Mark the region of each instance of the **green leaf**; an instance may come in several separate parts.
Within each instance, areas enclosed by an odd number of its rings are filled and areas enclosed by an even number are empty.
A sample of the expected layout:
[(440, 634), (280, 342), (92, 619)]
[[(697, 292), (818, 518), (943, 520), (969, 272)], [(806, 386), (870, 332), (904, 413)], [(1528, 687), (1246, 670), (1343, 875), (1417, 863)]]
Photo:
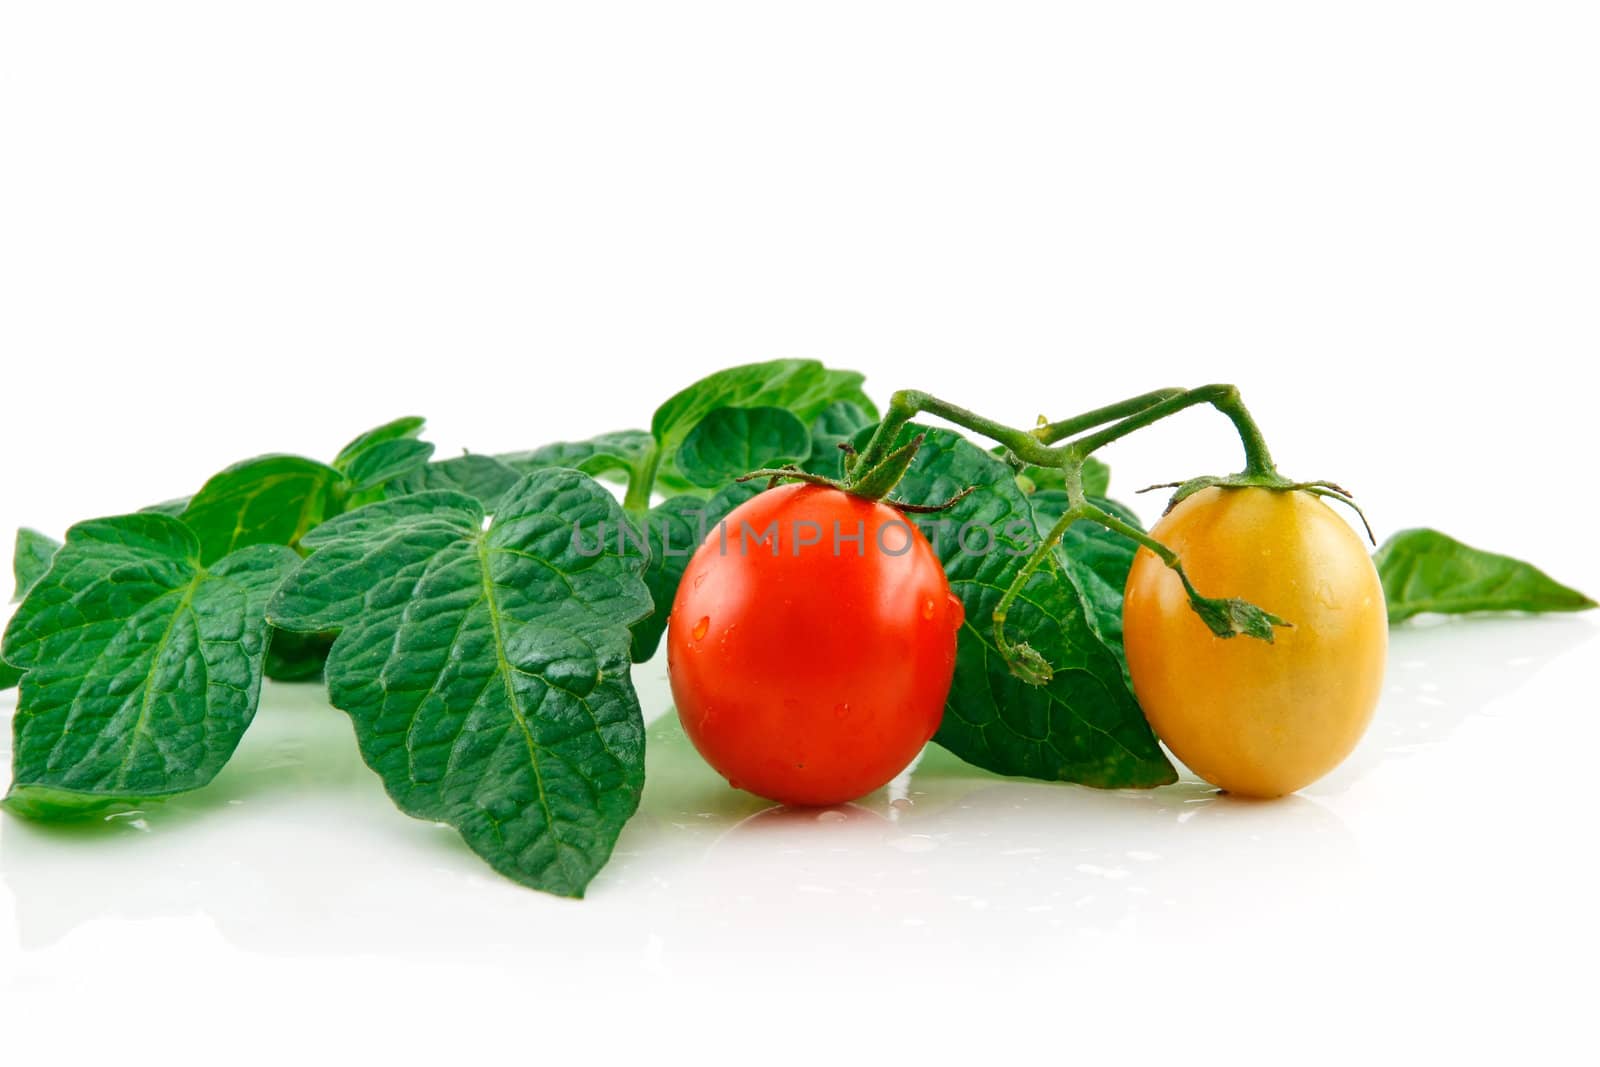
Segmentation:
[(1377, 550), (1374, 558), (1385, 593), (1390, 623), (1396, 623), (1423, 613), (1455, 614), (1496, 611), (1557, 612), (1585, 610), (1596, 606), (1592, 599), (1555, 581), (1533, 565), (1509, 557), (1472, 548), (1434, 529), (1409, 529), (1393, 535)]
[(202, 562), (208, 564), (240, 548), (256, 544), (297, 545), (304, 534), (340, 509), (339, 492), (343, 477), (339, 470), (307, 458), (289, 455), (267, 455), (235, 464), (214, 475), (191, 499), (181, 518), (200, 541)]
[[(13, 602), (19, 601), (47, 570), (51, 560), (60, 546), (59, 542), (33, 529), (24, 527), (17, 530), (13, 557), (14, 589)], [(18, 685), (22, 674), (21, 670), (0, 658), (0, 692)]]
[(420, 433), (425, 424), (424, 418), (417, 416), (406, 416), (394, 420), (360, 434), (341, 449), (331, 466), (342, 472), (348, 473), (363, 454), (377, 447), (399, 441), (413, 439)]
[(668, 399), (655, 413), (650, 431), (632, 430), (617, 431), (583, 441), (558, 442), (532, 451), (504, 454), (496, 457), (522, 473), (561, 466), (616, 481), (629, 481), (633, 471), (654, 463), (653, 489), (667, 497), (686, 494), (707, 498), (710, 489), (727, 479), (713, 481), (702, 471), (693, 480), (680, 468), (679, 451), (686, 438), (711, 412), (725, 408), (782, 408), (807, 425), (837, 401), (848, 402), (875, 420), (876, 409), (860, 387), (863, 377), (855, 372), (832, 370), (813, 360), (777, 360), (728, 368), (701, 379)]
[(182, 523), (166, 515), (143, 513), (86, 522), (72, 528), (49, 570), (32, 588), (5, 631), (4, 658), (25, 671), (14, 724), (13, 784), (4, 804), (13, 811), (39, 819), (82, 816), (204, 786), (226, 762), (255, 711), (266, 644), (265, 604), (273, 589), (296, 563), (295, 553), (281, 546), (253, 546), (203, 567), (198, 540)]
[(531, 451), (503, 454), (496, 458), (520, 474), (555, 468), (575, 469), (594, 476), (615, 473), (627, 473), (634, 469), (654, 443), (651, 435), (645, 430), (622, 430), (599, 435), (586, 440), (556, 442)]
[(12, 602), (20, 601), (49, 568), (52, 558), (61, 547), (61, 543), (33, 529), (24, 527), (18, 529), (15, 537), (13, 559), (14, 591)]
[(860, 387), (864, 376), (855, 372), (829, 369), (818, 361), (790, 359), (743, 365), (722, 370), (694, 383), (667, 400), (655, 411), (650, 430), (665, 459), (673, 460), (686, 437), (714, 409), (730, 407), (778, 407), (787, 410), (807, 425), (833, 403), (847, 400), (876, 418), (876, 408)]
[(810, 447), (810, 437), (806, 425), (788, 411), (775, 407), (725, 408), (714, 409), (689, 432), (677, 454), (677, 467), (692, 483), (705, 488), (719, 487), (748, 472), (787, 461), (798, 461), (807, 457)]
[(402, 478), (426, 465), (434, 450), (432, 443), (410, 439), (400, 439), (377, 443), (356, 455), (344, 469), (351, 493), (359, 493), (375, 489), (390, 481)]
[(378, 490), (386, 483), (402, 478), (426, 464), (435, 447), (430, 443), (416, 440), (426, 422), (421, 416), (405, 416), (362, 433), (343, 447), (331, 464), (343, 477), (342, 494), (355, 499), (344, 500), (330, 514), (377, 499), (382, 495)]
[(394, 488), (399, 493), (416, 492), (432, 489), (446, 489), (458, 491), (478, 500), (485, 510), (492, 513), (503, 495), (520, 477), (518, 471), (495, 457), (470, 453), (464, 455), (430, 463), (410, 473), (395, 483)]
[(631, 658), (637, 663), (646, 661), (656, 652), (678, 587), (691, 555), (704, 539), (730, 511), (762, 490), (762, 483), (732, 483), (708, 499), (683, 496), (669, 498), (646, 514), (646, 527), (650, 558), (644, 577), (654, 604), (652, 613), (632, 626)]
[(509, 878), (554, 893), (579, 897), (609, 856), (620, 829), (636, 808), (643, 778), (643, 724), (629, 676), (629, 626), (651, 610), (642, 554), (632, 545), (619, 553), (613, 538), (594, 556), (582, 553), (625, 519), (615, 498), (582, 473), (561, 469), (528, 474), (509, 490), (487, 529), (479, 501), (460, 492), (432, 490), (375, 503), (332, 519), (303, 539), (312, 554), (273, 600), (268, 616), (275, 626), (305, 632), (337, 631), (325, 674), (332, 702), (351, 716), (363, 756), (405, 813), (454, 826), (472, 849)]
[(812, 422), (810, 427), (811, 447), (808, 459), (801, 465), (806, 471), (838, 479), (843, 475), (843, 454), (838, 446), (852, 442), (858, 431), (876, 422), (875, 416), (854, 402), (842, 400), (829, 404)]
[[(1152, 787), (1177, 778), (1127, 686), (1119, 657), (1096, 632), (1070, 572), (1043, 566), (1031, 577), (1009, 612), (1006, 633), (1013, 643), (1030, 645), (1049, 669), (1048, 683), (1034, 686), (1013, 674), (993, 642), (992, 616), (999, 600), (1038, 541), (1033, 512), (1009, 465), (948, 430), (907, 428), (899, 437), (903, 442), (919, 431), (927, 436), (896, 496), (911, 501), (945, 501), (970, 485), (977, 488), (946, 512), (918, 519), (932, 539), (967, 615), (958, 642), (956, 671), (943, 723), (935, 740), (964, 760), (997, 773), (1076, 782), (1103, 788)], [(996, 548), (984, 554), (984, 531), (994, 531)], [(968, 549), (962, 549), (960, 530), (968, 528)]]
[[(306, 531), (348, 508), (381, 497), (384, 483), (404, 478), (425, 465), (434, 446), (413, 439), (423, 426), (421, 417), (405, 417), (361, 434), (342, 449), (332, 465), (296, 455), (267, 455), (239, 462), (214, 475), (187, 503), (179, 516), (201, 541), (203, 562), (209, 563), (239, 548), (254, 544), (276, 544), (296, 547)], [(166, 513), (170, 505), (158, 505), (155, 509)]]
[(160, 502), (140, 509), (141, 512), (148, 513), (153, 512), (168, 515), (175, 518), (181, 517), (187, 509), (192, 497), (180, 497)]

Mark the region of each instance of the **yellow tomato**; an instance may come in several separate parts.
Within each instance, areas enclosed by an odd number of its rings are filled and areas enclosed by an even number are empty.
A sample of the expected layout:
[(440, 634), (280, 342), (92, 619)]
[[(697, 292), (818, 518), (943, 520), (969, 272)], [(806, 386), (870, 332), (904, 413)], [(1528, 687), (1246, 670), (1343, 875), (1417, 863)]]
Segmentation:
[(1190, 608), (1180, 577), (1147, 549), (1139, 550), (1125, 587), (1124, 644), (1135, 693), (1155, 732), (1194, 773), (1229, 792), (1258, 797), (1282, 796), (1317, 780), (1346, 757), (1364, 733), (1380, 696), (1387, 650), (1387, 623), (1383, 589), (1365, 546), (1345, 521), (1320, 499), (1308, 493), (1257, 488), (1207, 488), (1187, 497), (1153, 528), (1152, 535), (1176, 553), (1197, 590), (1207, 597), (1239, 597), (1293, 624), (1276, 630), (1273, 644), (1246, 635), (1225, 639), (1215, 636)]

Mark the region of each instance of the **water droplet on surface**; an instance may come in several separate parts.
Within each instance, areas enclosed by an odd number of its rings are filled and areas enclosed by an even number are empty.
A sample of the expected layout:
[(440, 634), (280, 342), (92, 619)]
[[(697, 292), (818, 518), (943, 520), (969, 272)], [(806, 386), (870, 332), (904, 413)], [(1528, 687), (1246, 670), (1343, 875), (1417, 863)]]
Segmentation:
[(698, 589), (703, 584), (707, 576), (703, 571), (702, 573), (696, 576), (693, 583), (693, 588)]
[(837, 719), (844, 719), (850, 712), (850, 706), (848, 702), (842, 702), (834, 706), (834, 714)]
[(1338, 600), (1332, 585), (1328, 581), (1324, 580), (1318, 583), (1315, 593), (1317, 600), (1326, 607), (1333, 608), (1338, 608)]
[(703, 616), (696, 624), (692, 632), (692, 639), (699, 640), (704, 638), (709, 629), (710, 621), (708, 616)]
[(952, 593), (949, 597), (950, 612), (952, 619), (953, 628), (959, 629), (964, 621), (964, 607), (960, 599)]
[(925, 620), (929, 620), (933, 619), (936, 605), (932, 598), (928, 598), (924, 602), (922, 609), (922, 616)]
[(821, 812), (816, 815), (816, 821), (820, 823), (841, 823), (847, 821), (848, 817), (842, 812), (831, 810)]
[(910, 799), (903, 797), (892, 799), (890, 806), (895, 809), (901, 811), (910, 810), (914, 805)]

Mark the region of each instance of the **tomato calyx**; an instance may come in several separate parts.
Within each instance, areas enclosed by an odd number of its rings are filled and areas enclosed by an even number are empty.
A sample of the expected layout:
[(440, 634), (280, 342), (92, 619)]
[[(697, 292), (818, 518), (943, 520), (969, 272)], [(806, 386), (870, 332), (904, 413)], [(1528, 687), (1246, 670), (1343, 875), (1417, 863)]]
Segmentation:
[(734, 479), (741, 483), (766, 477), (769, 489), (786, 482), (797, 482), (829, 488), (871, 501), (880, 501), (904, 513), (931, 514), (946, 511), (976, 490), (977, 486), (968, 486), (942, 502), (934, 504), (914, 503), (890, 498), (889, 494), (905, 475), (926, 437), (919, 432), (907, 442), (861, 473), (855, 473), (857, 453), (850, 443), (842, 443), (838, 446), (845, 454), (846, 480), (836, 479), (803, 470), (794, 464), (754, 471)]
[(1175, 490), (1166, 505), (1162, 515), (1170, 514), (1173, 508), (1195, 493), (1207, 488), (1261, 488), (1279, 492), (1300, 491), (1344, 505), (1353, 511), (1360, 520), (1367, 536), (1373, 545), (1377, 544), (1371, 525), (1351, 492), (1335, 482), (1327, 480), (1293, 481), (1271, 468), (1263, 471), (1246, 471), (1226, 476), (1201, 476), (1181, 482), (1158, 483), (1136, 491), (1142, 493), (1169, 488)]

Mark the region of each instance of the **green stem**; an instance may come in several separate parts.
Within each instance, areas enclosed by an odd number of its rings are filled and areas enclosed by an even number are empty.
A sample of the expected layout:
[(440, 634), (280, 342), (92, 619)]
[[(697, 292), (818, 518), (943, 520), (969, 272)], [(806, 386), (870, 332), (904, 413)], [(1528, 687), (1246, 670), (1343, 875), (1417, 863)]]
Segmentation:
[[(1175, 552), (1145, 532), (1088, 502), (1082, 487), (1082, 466), (1091, 452), (1171, 415), (1200, 404), (1209, 404), (1232, 421), (1245, 453), (1245, 469), (1238, 481), (1281, 488), (1291, 484), (1277, 472), (1265, 440), (1234, 385), (1214, 384), (1190, 390), (1160, 389), (1027, 431), (1014, 429), (959, 406), (915, 390), (896, 391), (876, 432), (852, 467), (852, 485), (873, 474), (890, 453), (901, 430), (919, 413), (931, 414), (998, 442), (1024, 463), (1062, 470), (1069, 506), (1025, 562), (1003, 594), (992, 615), (995, 645), (1015, 673), (1038, 686), (1052, 678), (1052, 666), (1029, 644), (1010, 645), (1004, 633), (1008, 613), (1025, 586), (1074, 522), (1090, 520), (1149, 549), (1178, 575), (1197, 614), (1222, 638), (1245, 633), (1271, 642), (1273, 628), (1287, 623), (1239, 599), (1218, 600), (1202, 596), (1192, 583)], [(1103, 428), (1056, 447), (1053, 443), (1097, 427)]]
[(1245, 475), (1273, 484), (1281, 480), (1259, 428), (1243, 403), (1237, 388), (1232, 385), (1214, 384), (1182, 392), (1155, 403), (1097, 432), (1077, 439), (1069, 447), (1083, 456), (1166, 417), (1199, 404), (1209, 404), (1231, 420), (1245, 450)]
[(1017, 650), (1006, 638), (1004, 630), (1010, 608), (1019, 596), (1033, 574), (1050, 555), (1053, 548), (1061, 540), (1069, 526), (1085, 516), (1078, 507), (1070, 507), (1057, 521), (1024, 563), (998, 602), (992, 615), (993, 639), (1003, 659), (1009, 664), (1015, 663), (1019, 658)]
[(881, 462), (891, 448), (901, 428), (920, 412), (933, 415), (985, 436), (1005, 446), (1026, 462), (1042, 466), (1059, 467), (1065, 457), (1061, 450), (1049, 448), (1030, 432), (1009, 427), (964, 408), (919, 391), (903, 390), (894, 394), (878, 429), (855, 462), (855, 472), (867, 472)]
[[(1182, 573), (1182, 567), (1178, 556), (1170, 548), (1135, 526), (1121, 520), (1114, 515), (1092, 505), (1085, 506), (1083, 517), (1132, 540), (1156, 554), (1167, 566)], [(1188, 580), (1185, 576), (1184, 583), (1188, 587)]]
[(659, 446), (652, 444), (629, 472), (628, 484), (623, 503), (624, 510), (633, 515), (641, 515), (649, 510), (654, 481), (660, 460)]
[(1086, 412), (1068, 419), (1042, 425), (1031, 431), (1031, 435), (1043, 443), (1050, 444), (1112, 421), (1144, 410), (1162, 401), (1181, 395), (1184, 390), (1171, 388), (1152, 391), (1148, 393)]

